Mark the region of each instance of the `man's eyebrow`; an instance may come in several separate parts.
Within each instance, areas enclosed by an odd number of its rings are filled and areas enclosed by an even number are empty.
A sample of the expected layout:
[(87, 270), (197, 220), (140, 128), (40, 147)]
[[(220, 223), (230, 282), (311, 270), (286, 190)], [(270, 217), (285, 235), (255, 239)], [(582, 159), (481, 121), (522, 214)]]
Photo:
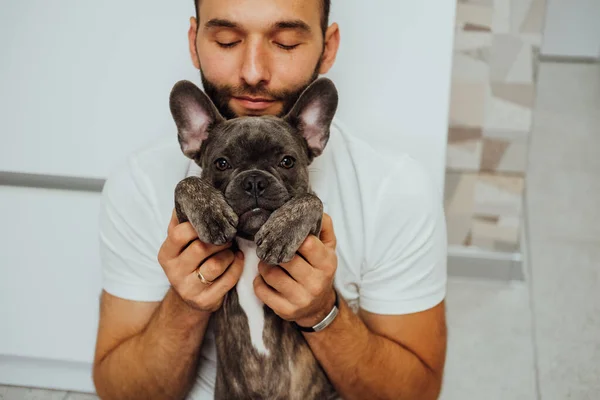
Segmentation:
[(237, 24), (229, 20), (224, 19), (220, 19), (216, 18), (218, 19), (212, 19), (208, 21), (205, 25), (205, 29), (208, 29), (216, 27), (231, 28), (235, 29), (239, 27), (238, 26)]
[(300, 30), (310, 33), (311, 29), (307, 23), (303, 21), (298, 19), (299, 20), (289, 20), (279, 21), (273, 24), (272, 27), (273, 30), (289, 29), (293, 29)]
[[(291, 29), (300, 30), (308, 33), (312, 32), (310, 26), (305, 22), (301, 20), (297, 19), (298, 20), (284, 20), (276, 22), (271, 26), (271, 30), (280, 30)], [(226, 19), (215, 18), (208, 21), (205, 25), (205, 29), (218, 28), (223, 28), (238, 29), (241, 27), (236, 23)]]

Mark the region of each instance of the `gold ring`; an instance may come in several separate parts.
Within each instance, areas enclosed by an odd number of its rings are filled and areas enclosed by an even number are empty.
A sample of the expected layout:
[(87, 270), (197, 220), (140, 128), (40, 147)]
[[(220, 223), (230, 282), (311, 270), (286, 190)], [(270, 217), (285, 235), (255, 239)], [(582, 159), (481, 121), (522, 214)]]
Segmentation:
[(205, 278), (204, 277), (200, 271), (200, 268), (198, 268), (196, 272), (198, 277), (202, 283), (208, 286), (212, 285), (213, 281), (210, 281)]

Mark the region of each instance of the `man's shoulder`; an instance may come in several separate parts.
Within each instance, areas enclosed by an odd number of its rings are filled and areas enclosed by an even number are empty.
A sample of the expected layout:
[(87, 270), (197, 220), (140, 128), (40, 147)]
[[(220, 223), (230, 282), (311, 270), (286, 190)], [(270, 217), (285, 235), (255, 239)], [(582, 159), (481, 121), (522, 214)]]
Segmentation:
[(438, 200), (432, 177), (427, 169), (417, 160), (409, 154), (401, 150), (395, 151), (384, 151), (371, 145), (368, 141), (351, 130), (340, 121), (336, 119), (332, 127), (333, 148), (330, 156), (337, 172), (337, 179), (342, 181), (351, 186), (357, 186), (365, 196), (375, 198), (386, 191), (390, 191), (397, 195), (416, 197), (424, 196)]
[(171, 135), (163, 135), (140, 147), (128, 155), (123, 161), (112, 168), (107, 179), (107, 183), (119, 181), (126, 176), (140, 183), (149, 184), (153, 186), (164, 184), (171, 184), (174, 179), (184, 179), (190, 160), (182, 154), (176, 139)]
[[(182, 154), (176, 139), (173, 135), (162, 135), (129, 154), (123, 161), (111, 169), (103, 190), (104, 201), (112, 199), (115, 205), (123, 207), (130, 203), (124, 199), (136, 197), (143, 200), (156, 212), (163, 214), (172, 208), (173, 192), (178, 182), (185, 177), (190, 160)], [(123, 199), (120, 203), (117, 199)]]

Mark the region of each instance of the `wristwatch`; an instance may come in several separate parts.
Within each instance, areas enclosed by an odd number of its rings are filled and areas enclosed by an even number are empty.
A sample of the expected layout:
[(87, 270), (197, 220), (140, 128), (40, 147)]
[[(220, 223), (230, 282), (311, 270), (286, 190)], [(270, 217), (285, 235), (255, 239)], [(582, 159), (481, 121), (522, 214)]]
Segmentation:
[(291, 322), (295, 327), (301, 331), (306, 332), (317, 332), (321, 331), (330, 325), (334, 320), (339, 312), (338, 292), (334, 289), (335, 297), (335, 301), (334, 305), (332, 309), (324, 319), (315, 325), (311, 327), (303, 327), (299, 325), (295, 322)]

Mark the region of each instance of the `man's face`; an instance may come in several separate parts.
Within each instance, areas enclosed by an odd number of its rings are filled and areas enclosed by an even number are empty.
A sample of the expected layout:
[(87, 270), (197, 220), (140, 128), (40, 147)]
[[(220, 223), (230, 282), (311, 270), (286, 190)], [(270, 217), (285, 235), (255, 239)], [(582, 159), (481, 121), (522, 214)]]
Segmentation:
[(332, 66), (339, 43), (339, 31), (334, 23), (324, 34), (321, 29), (322, 6), (320, 0), (200, 0), (199, 21), (192, 17), (189, 37), (192, 60), (201, 73), (204, 88), (224, 117), (228, 118), (251, 115), (283, 115), (289, 111), (303, 90), (321, 74), (326, 73)]

